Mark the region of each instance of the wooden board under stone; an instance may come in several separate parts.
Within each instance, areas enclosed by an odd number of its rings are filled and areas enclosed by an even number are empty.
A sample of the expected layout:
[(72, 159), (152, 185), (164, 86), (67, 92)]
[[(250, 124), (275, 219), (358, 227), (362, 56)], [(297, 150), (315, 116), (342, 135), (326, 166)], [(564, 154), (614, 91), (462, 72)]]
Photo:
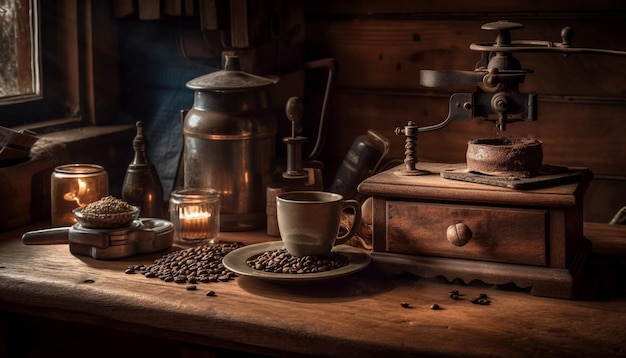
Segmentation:
[(443, 171), (440, 174), (443, 178), (502, 187), (521, 190), (525, 190), (534, 189), (574, 182), (578, 181), (583, 174), (588, 173), (588, 170), (581, 168), (572, 168), (558, 167), (545, 165), (542, 170), (538, 175), (528, 178), (497, 176), (489, 175), (468, 171), (467, 169)]

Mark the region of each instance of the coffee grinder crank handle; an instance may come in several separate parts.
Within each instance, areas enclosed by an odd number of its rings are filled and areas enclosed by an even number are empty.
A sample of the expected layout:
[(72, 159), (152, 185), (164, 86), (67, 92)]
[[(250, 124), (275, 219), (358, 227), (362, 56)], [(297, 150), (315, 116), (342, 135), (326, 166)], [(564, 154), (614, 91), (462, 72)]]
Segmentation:
[[(403, 127), (397, 127), (394, 132), (397, 135), (403, 135), (406, 137), (405, 144), (405, 168), (396, 174), (411, 176), (431, 174), (427, 171), (423, 170), (417, 168), (418, 159), (417, 156), (417, 137), (418, 133), (438, 130), (445, 127), (450, 123), (457, 120), (472, 120), (474, 116), (473, 109), (473, 93), (456, 93), (450, 96), (449, 107), (449, 112), (447, 118), (439, 124), (421, 127), (417, 127), (416, 122), (410, 121)], [(438, 71), (427, 71), (436, 76)]]
[[(523, 25), (517, 23), (506, 21), (499, 21), (485, 24), (481, 28), (487, 30), (494, 30), (499, 32), (498, 37), (495, 42), (477, 43), (470, 44), (470, 49), (475, 51), (490, 52), (555, 52), (564, 54), (566, 56), (570, 54), (592, 54), (603, 55), (626, 56), (626, 51), (606, 49), (579, 47), (572, 47), (574, 31), (572, 27), (567, 26), (562, 29), (560, 34), (562, 42), (556, 42), (545, 40), (510, 40), (510, 36), (507, 32), (510, 30), (523, 28)], [(508, 41), (501, 41), (502, 38), (508, 36)]]
[[(458, 103), (450, 103), (450, 113), (447, 119), (439, 125), (420, 128), (419, 132), (441, 129), (451, 121), (464, 118), (471, 113), (471, 117), (481, 117), (486, 120), (495, 121), (499, 130), (505, 131), (507, 123), (529, 120), (537, 120), (537, 96), (533, 94), (527, 94), (519, 92), (519, 86), (524, 80), (526, 75), (534, 72), (529, 69), (523, 69), (513, 54), (524, 52), (551, 52), (561, 53), (566, 56), (572, 54), (588, 54), (626, 56), (626, 51), (572, 47), (573, 37), (573, 31), (571, 27), (566, 27), (561, 30), (562, 43), (540, 40), (512, 40), (510, 31), (523, 28), (523, 24), (507, 21), (498, 21), (485, 24), (480, 28), (498, 32), (495, 42), (479, 43), (472, 43), (469, 49), (483, 53), (481, 59), (476, 65), (474, 71), (450, 71), (420, 70), (420, 84), (426, 87), (435, 87), (473, 85), (475, 90), (460, 107)], [(476, 86), (481, 83), (483, 88)]]

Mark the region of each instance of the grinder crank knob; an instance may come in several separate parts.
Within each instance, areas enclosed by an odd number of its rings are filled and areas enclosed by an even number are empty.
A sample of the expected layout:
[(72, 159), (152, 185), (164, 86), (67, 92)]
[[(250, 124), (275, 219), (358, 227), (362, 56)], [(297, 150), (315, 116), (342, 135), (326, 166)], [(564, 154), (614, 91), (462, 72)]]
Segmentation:
[(573, 37), (574, 35), (574, 31), (572, 27), (568, 26), (567, 26), (562, 29), (560, 34), (562, 39), (562, 47), (567, 48), (572, 46)]
[(448, 226), (446, 234), (446, 237), (449, 242), (458, 247), (466, 245), (472, 238), (472, 232), (468, 226), (461, 222)]
[(481, 26), (481, 29), (498, 31), (498, 35), (495, 42), (495, 46), (511, 46), (511, 41), (510, 30), (523, 29), (524, 27), (522, 24), (514, 22), (508, 21), (499, 21), (487, 23)]
[(303, 113), (303, 107), (302, 100), (297, 97), (292, 97), (288, 99), (285, 108), (285, 113), (287, 117), (292, 123), (292, 137), (295, 137), (295, 123), (301, 120)]

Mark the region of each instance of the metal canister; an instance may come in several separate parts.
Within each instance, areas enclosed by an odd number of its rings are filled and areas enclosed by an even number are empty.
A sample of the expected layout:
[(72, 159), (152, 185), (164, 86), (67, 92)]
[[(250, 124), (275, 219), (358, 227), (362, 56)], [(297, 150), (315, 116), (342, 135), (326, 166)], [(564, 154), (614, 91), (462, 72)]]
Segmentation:
[(389, 151), (390, 145), (390, 141), (379, 133), (370, 129), (366, 135), (357, 136), (337, 172), (330, 186), (329, 191), (343, 195), (346, 199), (354, 199), (362, 202), (364, 199), (357, 189), (361, 181), (374, 174)]
[(193, 107), (186, 114), (183, 123), (184, 146), (183, 153), (183, 175), (185, 188), (207, 187), (218, 190), (221, 203), (220, 229), (224, 231), (237, 231), (250, 230), (264, 227), (266, 222), (265, 199), (266, 188), (271, 180), (275, 156), (276, 120), (270, 109), (268, 88), (276, 83), (277, 79), (258, 76), (241, 71), (238, 56), (226, 56), (224, 69), (193, 79), (186, 84), (188, 88), (195, 90)]

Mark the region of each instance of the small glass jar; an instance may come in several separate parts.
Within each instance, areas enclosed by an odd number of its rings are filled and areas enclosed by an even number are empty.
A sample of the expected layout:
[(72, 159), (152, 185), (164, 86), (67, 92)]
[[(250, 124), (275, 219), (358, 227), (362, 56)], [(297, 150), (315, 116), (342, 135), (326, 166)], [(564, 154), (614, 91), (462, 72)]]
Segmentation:
[(102, 166), (91, 164), (69, 164), (56, 167), (51, 176), (51, 222), (52, 226), (71, 226), (77, 222), (72, 210), (78, 207), (83, 207), (108, 195), (109, 191), (108, 175)]
[(170, 195), (169, 207), (170, 219), (173, 224), (175, 239), (178, 243), (189, 244), (216, 243), (219, 242), (220, 221), (220, 203), (218, 191), (214, 189), (194, 188), (174, 190)]

